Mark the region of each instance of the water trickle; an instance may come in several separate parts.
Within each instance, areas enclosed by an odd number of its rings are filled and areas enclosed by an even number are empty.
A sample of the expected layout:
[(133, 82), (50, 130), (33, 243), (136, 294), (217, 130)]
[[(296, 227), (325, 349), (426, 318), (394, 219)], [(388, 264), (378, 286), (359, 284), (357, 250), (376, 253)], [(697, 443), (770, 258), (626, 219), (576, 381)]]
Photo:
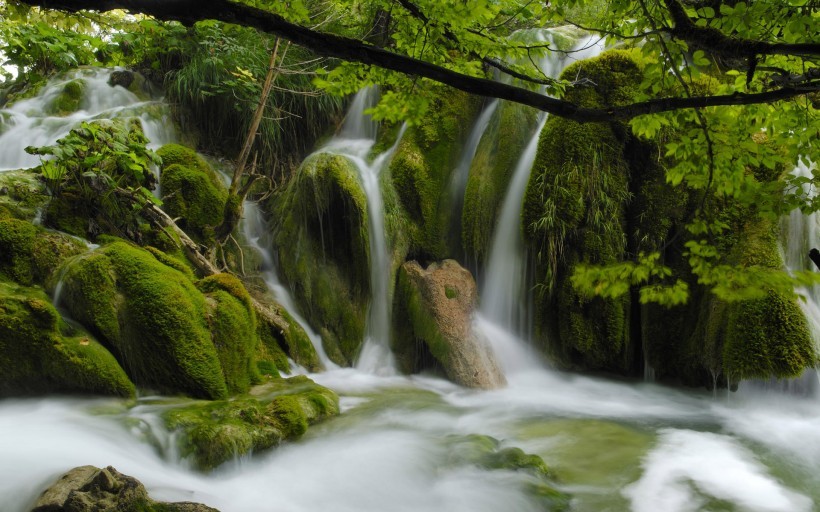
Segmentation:
[(477, 151), (480, 142), (500, 101), (496, 99), (485, 106), (471, 129), (451, 178), (448, 190), (450, 210), (450, 237), (460, 245), (461, 235), (461, 220), (464, 201), (464, 196), (471, 165)]
[[(546, 121), (546, 114), (541, 114), (531, 138), (520, 157), (512, 174), (512, 178), (503, 202), (503, 206), (496, 225), (481, 292), (481, 311), (486, 320), (523, 337), (528, 337), (531, 323), (531, 303), (527, 259), (520, 227), (521, 211), (525, 190), (536, 155), (540, 133)], [(590, 37), (582, 40), (576, 47), (571, 59), (555, 54), (544, 57), (539, 66), (547, 76), (558, 77), (565, 67), (575, 60), (595, 56), (603, 50), (603, 44), (598, 37)], [(541, 36), (546, 39), (550, 37), (548, 33)]]
[(261, 271), (264, 281), (276, 300), (289, 312), (291, 316), (304, 330), (315, 349), (322, 365), (326, 369), (333, 369), (339, 367), (329, 359), (323, 346), (321, 337), (300, 314), (288, 288), (283, 285), (279, 279), (275, 262), (272, 256), (268, 225), (265, 221), (257, 203), (250, 201), (245, 201), (243, 208), (244, 214), (241, 224), (241, 228), (246, 241), (255, 249), (262, 259)]

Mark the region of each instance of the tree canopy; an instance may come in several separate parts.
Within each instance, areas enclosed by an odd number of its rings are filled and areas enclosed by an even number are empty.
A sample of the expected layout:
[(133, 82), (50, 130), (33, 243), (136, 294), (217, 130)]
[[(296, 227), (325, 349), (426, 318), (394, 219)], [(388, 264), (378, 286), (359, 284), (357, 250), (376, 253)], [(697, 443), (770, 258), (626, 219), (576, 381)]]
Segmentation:
[[(429, 107), (425, 89), (443, 84), (475, 94), (521, 103), (577, 122), (626, 122), (636, 137), (661, 141), (661, 158), (668, 159), (667, 182), (686, 187), (702, 194), (701, 207), (688, 222), (687, 258), (698, 279), (725, 299), (744, 298), (760, 293), (761, 283), (783, 289), (817, 280), (811, 272), (787, 274), (751, 268), (746, 273), (725, 264), (710, 239), (729, 228), (707, 206), (731, 201), (751, 208), (754, 215), (774, 219), (796, 208), (812, 213), (820, 207), (814, 191), (818, 170), (809, 178), (778, 172), (773, 180), (757, 180), (750, 169), (788, 170), (801, 160), (811, 169), (818, 159), (820, 88), (820, 3), (815, 0), (770, 0), (717, 2), (713, 0), (570, 0), (558, 2), (522, 0), (479, 0), (468, 2), (428, 0), (293, 0), (286, 2), (258, 0), (28, 0), (5, 3), (6, 11), (31, 16), (27, 6), (39, 6), (40, 25), (5, 25), (2, 49), (18, 67), (53, 66), (108, 56), (129, 47), (132, 52), (155, 53), (141, 58), (159, 58), (149, 44), (140, 44), (131, 33), (159, 45), (177, 45), (184, 36), (174, 21), (186, 26), (217, 21), (280, 37), (332, 60), (313, 66), (314, 85), (341, 96), (378, 82), (386, 90), (373, 114), (385, 120), (419, 120)], [(607, 42), (637, 48), (644, 78), (630, 101), (600, 109), (563, 100), (563, 91), (586, 84), (546, 77), (534, 62), (546, 52), (572, 53), (572, 48), (557, 41), (545, 42), (524, 36), (528, 30), (567, 24), (602, 36)], [(686, 289), (663, 264), (663, 246), (653, 252), (637, 255), (624, 265), (584, 269), (575, 283), (591, 293), (615, 295), (625, 293), (624, 285), (660, 283), (644, 298), (672, 305), (686, 299)], [(72, 23), (104, 27), (113, 22), (94, 13), (116, 11), (115, 19), (139, 29), (131, 31), (112, 25), (114, 36), (83, 39), (67, 49), (48, 37), (52, 10), (75, 13)], [(209, 53), (224, 51), (224, 38), (215, 37)], [(255, 82), (243, 79), (240, 65), (235, 86)], [(125, 17), (120, 11), (153, 19)], [(44, 41), (40, 46), (30, 44), (33, 37)], [(495, 72), (516, 81), (493, 78)]]

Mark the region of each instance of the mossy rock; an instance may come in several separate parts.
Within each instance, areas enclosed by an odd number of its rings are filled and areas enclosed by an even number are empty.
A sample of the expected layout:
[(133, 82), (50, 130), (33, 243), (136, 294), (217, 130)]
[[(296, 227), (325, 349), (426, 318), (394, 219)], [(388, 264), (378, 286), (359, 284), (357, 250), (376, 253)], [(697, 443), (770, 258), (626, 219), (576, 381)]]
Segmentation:
[(216, 349), (228, 391), (232, 394), (247, 392), (252, 384), (257, 383), (260, 378), (255, 359), (257, 340), (256, 318), (249, 295), (241, 281), (231, 274), (218, 274), (201, 280), (196, 286), (206, 295), (206, 318), (213, 345)]
[(267, 361), (280, 371), (290, 373), (291, 369), (287, 358), (292, 359), (295, 363), (312, 372), (321, 371), (321, 366), (319, 357), (314, 346), (306, 332), (284, 307), (276, 301), (267, 296), (256, 296), (257, 304), (261, 304), (266, 310), (266, 315), (260, 315), (258, 331), (261, 343), (258, 354), (258, 359)]
[(84, 393), (131, 397), (135, 396), (135, 388), (112, 354), (89, 334), (65, 324), (42, 291), (0, 282), (0, 397), (54, 393)]
[(0, 219), (0, 274), (16, 282), (26, 285), (37, 283), (43, 284), (60, 264), (68, 258), (88, 250), (83, 244), (72, 238), (61, 234), (48, 232), (26, 221), (12, 218)]
[(462, 149), (462, 143), (467, 134), (478, 105), (475, 97), (444, 87), (435, 87), (431, 94), (432, 99), (429, 112), (419, 124), (408, 129), (400, 143), (389, 167), (389, 178), (407, 218), (414, 226), (409, 226), (412, 237), (410, 251), (413, 257), (424, 259), (442, 259), (452, 254), (453, 248), (459, 245), (459, 239), (452, 239), (453, 234), (449, 231), (451, 215), (457, 215), (460, 219), (460, 212), (451, 212), (449, 187), (452, 176)]
[(540, 456), (527, 453), (517, 447), (505, 447), (496, 439), (490, 436), (473, 434), (465, 436), (452, 435), (445, 439), (447, 449), (449, 453), (448, 460), (455, 464), (470, 464), (491, 471), (508, 471), (523, 472), (529, 474), (532, 479), (526, 490), (539, 501), (545, 511), (563, 511), (570, 510), (570, 502), (571, 496), (557, 489), (555, 485), (554, 474), (547, 466)]
[[(541, 131), (536, 158), (525, 194), (522, 217), (522, 227), (527, 243), (538, 256), (535, 273), (541, 289), (535, 298), (536, 317), (535, 334), (541, 344), (547, 345), (560, 364), (573, 367), (628, 373), (636, 371), (634, 339), (630, 330), (631, 302), (628, 295), (618, 299), (586, 298), (576, 292), (569, 279), (576, 264), (605, 264), (623, 260), (626, 256), (628, 207), (631, 197), (629, 161), (625, 154), (630, 135), (622, 125), (602, 123), (579, 123), (552, 116)], [(576, 87), (566, 92), (566, 100), (591, 108), (622, 104), (631, 100), (641, 79), (641, 69), (628, 51), (609, 51), (596, 58), (575, 63), (564, 71), (563, 77), (588, 78), (595, 86)]]
[(504, 102), (497, 107), (481, 140), (472, 163), (465, 191), (463, 211), (459, 213), (462, 225), (462, 243), (465, 255), (478, 266), (483, 263), (490, 249), (498, 215), (514, 170), (524, 148), (532, 136), (536, 125), (536, 110), (521, 105)]
[(47, 114), (58, 116), (65, 116), (79, 110), (82, 104), (86, 87), (86, 82), (82, 79), (78, 78), (67, 82), (46, 109)]
[(157, 151), (163, 162), (161, 167), (160, 182), (163, 198), (163, 208), (171, 217), (179, 218), (178, 224), (198, 241), (205, 243), (212, 241), (214, 228), (222, 223), (223, 215), (227, 198), (227, 191), (223, 183), (203, 158), (190, 148), (177, 144), (167, 144)]
[(339, 413), (338, 397), (330, 390), (314, 383), (304, 376), (287, 379), (277, 379), (269, 385), (256, 389), (253, 397), (247, 396), (229, 401), (201, 402), (171, 410), (164, 417), (169, 429), (182, 433), (181, 450), (183, 457), (189, 457), (200, 470), (210, 470), (231, 459), (271, 448), (284, 441), (301, 437), (309, 425)]
[[(815, 365), (817, 356), (814, 342), (803, 311), (794, 295), (767, 289), (761, 297), (730, 302), (720, 300), (696, 284), (696, 278), (683, 273), (693, 291), (689, 304), (667, 311), (653, 306), (643, 320), (647, 347), (647, 357), (658, 378), (698, 386), (733, 386), (743, 379), (794, 378)], [(780, 229), (777, 222), (758, 218), (750, 208), (730, 204), (714, 214), (729, 226), (725, 233), (715, 239), (715, 244), (728, 263), (739, 268), (753, 267), (776, 270), (784, 269), (779, 242)], [(672, 261), (673, 268), (679, 267)]]
[[(229, 389), (240, 390), (255, 379), (255, 364), (251, 361), (256, 339), (253, 317), (244, 303), (227, 292), (217, 291), (217, 298), (206, 297), (194, 285), (186, 274), (163, 264), (147, 251), (123, 242), (115, 242), (69, 262), (65, 268), (63, 292), (64, 302), (71, 315), (99, 336), (112, 350), (135, 383), (161, 392), (184, 393), (194, 397), (215, 399), (227, 397)], [(226, 329), (236, 329), (231, 335), (238, 337), (228, 342)], [(217, 339), (225, 345), (218, 349), (213, 345)], [(209, 329), (213, 325), (217, 332), (212, 334)], [(239, 354), (228, 353), (238, 348)]]
[(21, 170), (0, 171), (0, 207), (7, 211), (9, 216), (25, 220), (33, 220), (36, 216), (38, 211), (50, 200), (43, 183), (38, 180), (40, 174), (35, 170), (27, 169)]
[(284, 191), (274, 200), (275, 238), (281, 272), (286, 283), (290, 284), (295, 298), (310, 323), (321, 333), (329, 354), (334, 353), (343, 355), (343, 359), (335, 362), (345, 365), (354, 360), (364, 335), (367, 308), (370, 292), (368, 214), (366, 198), (360, 183), (357, 170), (349, 160), (342, 156), (329, 154), (316, 154), (307, 159)]

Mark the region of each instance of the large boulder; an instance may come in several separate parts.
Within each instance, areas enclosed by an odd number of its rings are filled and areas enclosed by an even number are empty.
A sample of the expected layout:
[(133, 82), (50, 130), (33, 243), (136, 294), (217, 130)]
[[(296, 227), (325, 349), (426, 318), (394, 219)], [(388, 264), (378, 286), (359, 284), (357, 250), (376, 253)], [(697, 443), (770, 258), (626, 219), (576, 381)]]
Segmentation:
[(338, 397), (333, 391), (316, 384), (305, 376), (297, 376), (292, 378), (275, 380), (253, 389), (253, 396), (247, 396), (226, 401), (198, 402), (170, 410), (164, 417), (168, 428), (180, 434), (182, 455), (191, 460), (198, 469), (210, 470), (229, 460), (274, 447), (286, 440), (298, 438), (305, 433), (309, 425), (339, 413)]
[(135, 388), (112, 354), (89, 334), (68, 325), (62, 319), (41, 290), (0, 282), (0, 397), (52, 393), (88, 393), (130, 397), (135, 396)]
[[(481, 332), (473, 327), (473, 314), (477, 305), (477, 291), (475, 282), (470, 273), (453, 260), (446, 260), (441, 263), (433, 263), (425, 270), (415, 261), (405, 263), (400, 269), (394, 302), (394, 349), (403, 370), (409, 372), (421, 370), (429, 361), (425, 361), (425, 351), (430, 355), (452, 381), (468, 387), (479, 388), (496, 388), (505, 384), (505, 378), (500, 370), (488, 341)], [(425, 350), (418, 350), (422, 345)]]
[(138, 512), (218, 512), (218, 510), (201, 504), (186, 502), (169, 503), (153, 501), (149, 496), (143, 484), (133, 477), (120, 473), (111, 466), (103, 469), (92, 466), (79, 466), (62, 475), (57, 481), (44, 491), (32, 508), (31, 512), (78, 512), (101, 511)]
[(228, 394), (245, 392), (258, 377), (253, 359), (257, 341), (255, 318), (247, 292), (241, 282), (228, 275), (213, 276), (198, 283), (199, 290), (188, 274), (165, 264), (150, 252), (123, 242), (115, 242), (66, 263), (63, 277), (62, 302), (74, 318), (86, 326), (109, 347), (136, 384), (162, 392), (187, 394), (193, 397), (215, 399), (226, 398)]
[(162, 160), (160, 179), (160, 186), (163, 202), (163, 208), (171, 217), (179, 219), (177, 224), (199, 242), (207, 244), (213, 242), (213, 229), (221, 224), (228, 194), (225, 185), (218, 175), (201, 156), (191, 149), (178, 144), (168, 144), (156, 151)]
[(354, 361), (364, 337), (367, 309), (370, 298), (370, 278), (369, 221), (366, 197), (361, 185), (357, 169), (351, 161), (343, 156), (330, 154), (315, 154), (306, 160), (283, 192), (274, 199), (275, 239), (280, 270), (307, 319), (321, 335), (327, 353), (337, 364), (346, 365)]

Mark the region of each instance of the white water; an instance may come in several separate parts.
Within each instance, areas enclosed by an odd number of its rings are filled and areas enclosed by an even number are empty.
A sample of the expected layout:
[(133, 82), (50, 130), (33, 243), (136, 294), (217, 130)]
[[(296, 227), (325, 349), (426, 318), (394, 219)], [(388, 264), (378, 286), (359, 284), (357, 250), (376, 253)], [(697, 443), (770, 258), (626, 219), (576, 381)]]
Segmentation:
[(172, 449), (174, 436), (163, 429), (157, 415), (169, 406), (150, 398), (131, 411), (114, 400), (49, 399), (0, 401), (0, 501), (3, 512), (23, 512), (39, 491), (65, 470), (82, 464), (110, 465), (141, 480), (155, 499), (202, 502), (226, 512), (285, 511), (300, 512), (333, 511), (494, 512), (542, 510), (525, 488), (533, 479), (523, 472), (488, 470), (470, 462), (461, 436), (481, 433), (542, 456), (558, 477), (564, 490), (573, 494), (573, 511), (596, 512), (605, 510), (684, 512), (702, 510), (725, 510), (749, 512), (809, 512), (820, 495), (820, 403), (784, 397), (768, 401), (713, 401), (711, 395), (538, 371), (520, 372), (509, 379), (509, 387), (494, 392), (467, 390), (437, 379), (372, 376), (354, 369), (343, 369), (310, 376), (342, 394), (343, 415), (312, 428), (303, 440), (226, 465), (210, 476), (191, 471)]
[[(17, 102), (7, 109), (0, 110), (0, 115), (5, 114), (9, 116), (8, 129), (0, 135), (0, 171), (33, 167), (39, 165), (39, 156), (25, 153), (25, 147), (50, 145), (66, 135), (83, 121), (135, 116), (140, 119), (145, 135), (150, 140), (149, 149), (156, 149), (162, 145), (175, 140), (176, 136), (166, 105), (158, 101), (142, 101), (133, 93), (122, 87), (112, 87), (107, 83), (111, 70), (103, 69), (87, 69), (73, 72), (64, 78), (49, 82), (37, 96)], [(79, 110), (64, 117), (45, 115), (47, 108), (60, 94), (66, 83), (79, 78), (85, 82), (84, 95)], [(145, 109), (152, 106), (161, 107), (163, 111), (163, 119), (157, 119), (147, 113)]]
[[(540, 133), (546, 121), (546, 115), (541, 113), (537, 125), (514, 170), (495, 229), (490, 252), (484, 273), (485, 278), (481, 291), (481, 312), (486, 320), (523, 337), (529, 336), (531, 318), (530, 286), (526, 253), (521, 232), (521, 209), (528, 180), (536, 155)], [(566, 66), (577, 60), (593, 57), (603, 51), (603, 42), (594, 36), (581, 40), (571, 58), (565, 58), (557, 54), (548, 55), (539, 63), (542, 70), (548, 77), (558, 77)]]
[(388, 150), (378, 155), (371, 162), (367, 159), (374, 144), (377, 131), (375, 123), (363, 112), (375, 104), (377, 91), (370, 87), (357, 93), (347, 115), (346, 120), (339, 134), (319, 151), (343, 155), (351, 161), (357, 169), (367, 199), (369, 226), (370, 276), (371, 298), (364, 342), (355, 367), (367, 372), (389, 375), (395, 373), (395, 363), (390, 347), (390, 311), (391, 303), (389, 289), (391, 260), (387, 245), (384, 221), (384, 209), (379, 177), (384, 168), (390, 161), (406, 128), (402, 126), (395, 142)]
[(262, 259), (261, 271), (264, 281), (276, 300), (289, 312), (291, 316), (304, 330), (315, 349), (323, 369), (334, 369), (339, 367), (329, 359), (322, 343), (321, 337), (300, 314), (288, 288), (281, 283), (274, 260), (271, 255), (268, 227), (257, 204), (251, 201), (245, 201), (243, 208), (244, 213), (241, 223), (241, 229), (246, 240), (256, 251)]

